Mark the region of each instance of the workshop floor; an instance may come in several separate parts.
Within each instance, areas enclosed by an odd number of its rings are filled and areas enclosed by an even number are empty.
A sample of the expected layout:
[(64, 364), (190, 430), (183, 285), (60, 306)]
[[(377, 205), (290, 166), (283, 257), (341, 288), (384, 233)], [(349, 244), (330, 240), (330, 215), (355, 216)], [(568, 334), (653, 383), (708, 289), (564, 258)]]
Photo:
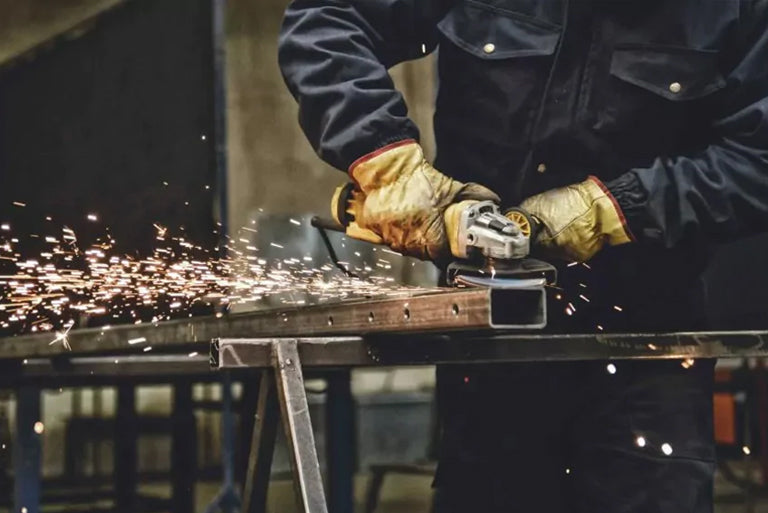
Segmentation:
[[(388, 477), (382, 490), (381, 501), (375, 513), (428, 513), (430, 505), (431, 479), (427, 477), (401, 476), (393, 475)], [(764, 499), (756, 503), (754, 509), (748, 509), (737, 489), (731, 485), (718, 478), (716, 487), (718, 499), (714, 513), (768, 513), (768, 500)], [(298, 512), (293, 494), (292, 482), (287, 481), (279, 481), (272, 484), (269, 494), (268, 513), (289, 513)], [(203, 511), (218, 490), (216, 483), (206, 483), (198, 487), (197, 496), (197, 511)], [(368, 476), (359, 476), (356, 480), (357, 511), (362, 512)]]

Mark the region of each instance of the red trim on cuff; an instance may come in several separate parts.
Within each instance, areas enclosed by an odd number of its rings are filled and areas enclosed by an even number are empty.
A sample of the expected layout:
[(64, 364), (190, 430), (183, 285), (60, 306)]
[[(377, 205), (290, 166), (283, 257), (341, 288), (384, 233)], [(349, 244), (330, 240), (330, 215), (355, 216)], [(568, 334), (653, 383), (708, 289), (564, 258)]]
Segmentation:
[(372, 152), (357, 159), (349, 166), (348, 170), (348, 174), (352, 175), (354, 168), (363, 163), (374, 158), (379, 155), (385, 152), (401, 146), (409, 144), (416, 143), (418, 142), (414, 139), (406, 139), (404, 140), (398, 141), (387, 145)]
[(624, 229), (631, 241), (636, 242), (637, 240), (629, 227), (625, 216), (618, 202), (615, 197), (600, 179), (593, 175), (589, 175), (588, 180), (595, 182), (612, 202)]

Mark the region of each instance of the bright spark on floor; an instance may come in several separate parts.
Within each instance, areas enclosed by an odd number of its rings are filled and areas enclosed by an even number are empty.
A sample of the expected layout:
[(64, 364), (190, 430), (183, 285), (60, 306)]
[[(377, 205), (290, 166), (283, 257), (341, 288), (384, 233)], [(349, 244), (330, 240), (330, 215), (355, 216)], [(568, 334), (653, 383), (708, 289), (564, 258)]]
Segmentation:
[(668, 456), (672, 454), (673, 450), (670, 444), (668, 443), (664, 443), (661, 447), (662, 452), (666, 455)]
[(64, 348), (71, 351), (71, 347), (68, 339), (68, 335), (71, 329), (75, 322), (71, 322), (66, 328), (64, 332), (58, 332), (55, 339), (48, 344), (53, 345), (59, 342), (61, 342)]
[(616, 374), (617, 370), (616, 366), (613, 364), (611, 363), (606, 366), (606, 368), (607, 372), (612, 375), (615, 374)]
[(646, 441), (644, 437), (640, 436), (639, 435), (636, 439), (636, 445), (641, 448), (645, 447), (646, 445)]

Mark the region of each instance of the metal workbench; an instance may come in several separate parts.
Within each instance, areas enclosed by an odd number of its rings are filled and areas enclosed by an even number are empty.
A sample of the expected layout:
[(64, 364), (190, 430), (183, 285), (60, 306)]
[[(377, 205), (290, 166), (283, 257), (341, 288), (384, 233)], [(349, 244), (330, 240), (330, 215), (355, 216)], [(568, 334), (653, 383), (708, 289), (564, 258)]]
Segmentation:
[[(435, 293), (402, 295), (272, 311), (245, 313), (216, 318), (197, 318), (151, 324), (73, 331), (68, 338), (72, 351), (65, 351), (60, 344), (50, 345), (51, 335), (33, 335), (0, 340), (0, 384), (34, 386), (51, 379), (57, 383), (119, 379), (136, 375), (161, 377), (170, 375), (211, 376), (201, 356), (189, 357), (189, 352), (210, 352), (211, 367), (229, 373), (261, 373), (257, 416), (253, 432), (247, 480), (243, 497), (243, 511), (264, 511), (276, 433), (281, 418), (289, 445), (294, 480), (303, 511), (317, 513), (344, 513), (352, 513), (352, 476), (355, 466), (352, 399), (349, 382), (349, 370), (356, 367), (536, 361), (768, 357), (768, 332), (552, 335), (533, 330), (546, 314), (541, 291), (490, 291), (482, 289), (453, 289)], [(329, 381), (329, 419), (328, 504), (325, 497), (304, 386), (304, 374), (320, 372)], [(148, 344), (154, 349), (149, 354), (142, 351)]]

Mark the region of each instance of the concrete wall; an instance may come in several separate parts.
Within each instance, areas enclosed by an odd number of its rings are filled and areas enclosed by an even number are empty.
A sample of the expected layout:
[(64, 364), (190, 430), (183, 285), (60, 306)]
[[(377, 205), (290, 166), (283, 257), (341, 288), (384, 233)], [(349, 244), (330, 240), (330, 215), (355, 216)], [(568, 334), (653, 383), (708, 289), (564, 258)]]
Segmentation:
[[(269, 212), (298, 214), (303, 212), (326, 213), (333, 189), (345, 180), (345, 175), (322, 163), (307, 142), (298, 125), (296, 104), (284, 85), (277, 63), (277, 40), (286, 0), (231, 0), (228, 21), (228, 42), (227, 51), (230, 226), (234, 229), (245, 224), (259, 207)], [(425, 148), (432, 152), (432, 94), (434, 65), (431, 58), (399, 66), (391, 72), (406, 97), (411, 114), (423, 132)]]

